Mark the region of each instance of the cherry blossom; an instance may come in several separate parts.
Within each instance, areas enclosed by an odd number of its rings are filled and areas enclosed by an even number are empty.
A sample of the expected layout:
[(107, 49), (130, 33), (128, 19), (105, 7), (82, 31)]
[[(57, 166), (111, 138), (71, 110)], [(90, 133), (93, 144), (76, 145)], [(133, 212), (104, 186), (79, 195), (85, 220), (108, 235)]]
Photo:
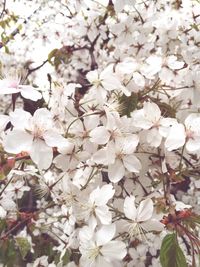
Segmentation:
[(128, 196), (125, 198), (124, 205), (124, 210), (125, 216), (131, 221), (127, 224), (128, 226), (128, 232), (130, 236), (131, 237), (139, 235), (139, 239), (140, 238), (148, 231), (162, 231), (163, 227), (162, 223), (153, 218), (153, 203), (151, 199), (146, 199), (140, 202), (139, 206), (136, 209), (135, 202), (135, 197), (133, 196)]
[(80, 250), (82, 255), (80, 261), (80, 265), (83, 266), (99, 267), (102, 266), (115, 266), (115, 262), (120, 261), (125, 257), (126, 253), (126, 246), (122, 241), (118, 241), (112, 240), (115, 234), (115, 226), (113, 224), (106, 226), (102, 226), (97, 232), (93, 233), (93, 231), (88, 227), (83, 228), (80, 234), (80, 242), (81, 240)]
[(53, 157), (53, 152), (52, 147), (56, 147), (64, 145), (66, 140), (54, 129), (52, 129), (53, 125), (51, 114), (47, 109), (43, 108), (36, 111), (32, 117), (30, 113), (17, 109), (10, 114), (10, 120), (14, 128), (12, 131), (8, 131), (3, 143), (4, 147), (7, 152), (16, 154), (25, 151), (29, 153), (32, 160), (37, 164), (40, 169), (47, 169), (50, 165), (52, 161)]
[(20, 93), (22, 96), (23, 97), (27, 99), (31, 99), (32, 101), (36, 101), (42, 98), (42, 96), (41, 94), (37, 89), (30, 85), (23, 85), (21, 79), (22, 81), (22, 78), (16, 74), (15, 75), (11, 73), (12, 74), (6, 74), (0, 81), (0, 95), (9, 94), (13, 94)]

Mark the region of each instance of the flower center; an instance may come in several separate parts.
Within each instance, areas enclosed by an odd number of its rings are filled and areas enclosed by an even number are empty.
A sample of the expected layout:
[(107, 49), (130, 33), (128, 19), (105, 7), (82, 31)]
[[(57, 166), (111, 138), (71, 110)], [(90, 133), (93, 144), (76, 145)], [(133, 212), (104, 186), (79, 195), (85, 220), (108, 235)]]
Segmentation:
[(88, 250), (88, 258), (92, 260), (93, 260), (99, 255), (100, 251), (100, 247), (97, 246)]
[(128, 229), (128, 233), (131, 238), (134, 236), (137, 236), (140, 240), (145, 239), (146, 239), (145, 235), (145, 231), (140, 224), (136, 222), (132, 222), (131, 224), (130, 222)]

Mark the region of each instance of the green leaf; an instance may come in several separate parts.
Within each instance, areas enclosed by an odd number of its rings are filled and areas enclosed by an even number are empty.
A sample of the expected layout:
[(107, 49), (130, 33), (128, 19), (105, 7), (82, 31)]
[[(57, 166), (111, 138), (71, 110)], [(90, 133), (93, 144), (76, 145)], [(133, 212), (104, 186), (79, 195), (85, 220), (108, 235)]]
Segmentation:
[(173, 233), (174, 234), (170, 234), (166, 235), (162, 242), (160, 254), (160, 260), (162, 267), (188, 267), (185, 257), (179, 245), (175, 234)]
[(24, 259), (29, 251), (30, 251), (31, 247), (30, 243), (28, 242), (27, 238), (21, 237), (16, 237), (15, 239), (20, 252), (23, 259)]
[(122, 116), (124, 115), (128, 115), (126, 116), (130, 117), (131, 112), (135, 110), (137, 106), (138, 100), (138, 95), (134, 93), (133, 93), (129, 96), (127, 96), (123, 94), (119, 99), (119, 104), (121, 105), (122, 109), (122, 111), (120, 112)]

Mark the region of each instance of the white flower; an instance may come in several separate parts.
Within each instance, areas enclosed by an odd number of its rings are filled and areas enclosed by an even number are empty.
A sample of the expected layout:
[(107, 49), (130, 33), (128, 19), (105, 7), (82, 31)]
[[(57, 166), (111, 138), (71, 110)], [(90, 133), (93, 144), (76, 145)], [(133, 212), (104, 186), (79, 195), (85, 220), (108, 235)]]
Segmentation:
[(174, 124), (171, 128), (165, 142), (165, 147), (170, 151), (177, 149), (181, 147), (186, 143), (186, 149), (190, 152), (195, 152), (199, 150), (200, 148), (200, 116), (195, 113), (191, 113), (185, 120), (185, 128), (183, 124), (179, 123)]
[(110, 180), (111, 181), (115, 183), (121, 180), (125, 174), (125, 172), (126, 168), (129, 172), (133, 172), (137, 173), (139, 172), (141, 168), (141, 164), (138, 158), (133, 154), (138, 144), (139, 140), (138, 136), (133, 134), (124, 138), (118, 138), (113, 147), (113, 148), (115, 155), (115, 160), (113, 164), (108, 165), (108, 176)]
[(115, 183), (116, 183), (122, 179), (125, 174), (126, 169), (130, 172), (139, 172), (141, 168), (141, 164), (139, 160), (134, 154), (134, 152), (138, 144), (139, 140), (138, 136), (134, 134), (130, 134), (124, 137), (118, 137), (115, 142), (109, 142), (106, 147), (103, 148), (94, 153), (93, 157), (93, 161), (98, 164), (103, 164), (108, 166), (108, 176), (110, 180), (111, 181)]
[(16, 73), (14, 74), (5, 74), (5, 78), (4, 76), (2, 80), (0, 80), (0, 95), (5, 94), (11, 94), (20, 93), (24, 98), (29, 99), (33, 101), (36, 101), (42, 98), (42, 97), (41, 93), (37, 91), (37, 89), (29, 85), (23, 85), (21, 81), (22, 81), (21, 77)]
[(175, 70), (180, 69), (184, 66), (184, 62), (180, 61), (178, 61), (176, 56), (172, 55), (168, 57), (167, 60), (167, 64), (170, 69)]
[(151, 146), (157, 147), (161, 144), (162, 138), (162, 137), (166, 135), (169, 130), (170, 125), (176, 123), (176, 120), (172, 118), (164, 118), (161, 116), (161, 112), (159, 108), (155, 103), (145, 102), (143, 108), (144, 109), (137, 110), (132, 113), (133, 123), (136, 127), (141, 128), (148, 131), (145, 132), (147, 141)]
[(3, 144), (5, 151), (15, 154), (25, 151), (29, 153), (32, 160), (37, 164), (39, 169), (47, 169), (50, 165), (52, 161), (53, 157), (53, 152), (52, 147), (57, 147), (65, 145), (66, 139), (61, 136), (54, 128), (53, 122), (51, 117), (51, 113), (47, 109), (44, 108), (36, 110), (33, 116), (29, 113), (25, 111), (17, 109), (10, 114), (10, 118), (11, 122), (14, 127), (13, 131), (8, 131), (6, 135), (3, 140)]
[(88, 266), (93, 267), (114, 267), (116, 261), (121, 261), (125, 257), (126, 253), (126, 248), (125, 244), (121, 241), (113, 240), (115, 234), (116, 228), (114, 224), (103, 226), (94, 234), (92, 229), (86, 226), (80, 232), (80, 251), (82, 255), (80, 259), (80, 267), (84, 267)]
[(163, 224), (153, 218), (153, 202), (152, 200), (148, 198), (140, 202), (138, 208), (136, 208), (135, 203), (135, 197), (131, 195), (126, 197), (124, 203), (124, 210), (125, 216), (131, 221), (129, 222), (128, 222), (126, 226), (128, 226), (128, 232), (131, 238), (132, 237), (139, 234), (139, 238), (143, 237), (145, 232), (150, 231), (162, 231), (163, 227)]
[(106, 205), (109, 200), (113, 197), (115, 190), (114, 191), (112, 184), (107, 184), (109, 185), (104, 185), (100, 188), (98, 187), (91, 192), (89, 196), (89, 199), (85, 199), (85, 200), (80, 199), (78, 204), (77, 205), (77, 215), (79, 219), (83, 219), (86, 221), (91, 221), (95, 226), (96, 224), (96, 218), (98, 218), (102, 224), (110, 224), (112, 219), (112, 215), (107, 205)]
[(122, 85), (120, 81), (116, 75), (113, 71), (113, 66), (111, 65), (107, 66), (102, 72), (98, 72), (98, 70), (95, 70), (88, 72), (86, 76), (89, 81), (92, 85), (91, 89), (89, 90), (91, 91), (93, 96), (101, 103), (103, 103), (106, 98), (108, 92), (112, 90), (121, 90), (124, 94), (129, 95), (130, 95), (130, 92)]

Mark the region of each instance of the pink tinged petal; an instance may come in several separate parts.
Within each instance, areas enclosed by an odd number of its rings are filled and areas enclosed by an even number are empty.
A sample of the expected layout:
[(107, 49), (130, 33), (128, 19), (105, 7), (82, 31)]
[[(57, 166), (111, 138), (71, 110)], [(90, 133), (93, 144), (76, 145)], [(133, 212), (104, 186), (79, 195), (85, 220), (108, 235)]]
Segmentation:
[(123, 164), (121, 160), (117, 159), (116, 159), (115, 163), (108, 166), (108, 176), (110, 181), (114, 183), (116, 183), (120, 181), (123, 177), (125, 174), (125, 169)]
[(128, 196), (125, 198), (124, 205), (124, 210), (125, 216), (129, 219), (133, 220), (133, 222), (136, 218), (137, 210), (135, 206), (135, 197), (133, 196)]
[(153, 201), (150, 199), (146, 199), (142, 201), (141, 202), (137, 210), (137, 222), (142, 222), (148, 220), (152, 217), (153, 211)]
[(122, 241), (110, 241), (101, 248), (101, 252), (105, 258), (107, 258), (111, 260), (121, 260), (125, 257), (127, 253), (126, 246)]
[(98, 126), (100, 127), (97, 127), (91, 131), (89, 135), (90, 137), (90, 141), (97, 144), (106, 144), (108, 141), (110, 137), (110, 135), (107, 129), (103, 126)]
[(141, 223), (141, 227), (146, 231), (157, 231), (159, 232), (164, 230), (164, 224), (163, 224), (155, 219), (152, 219)]
[(112, 240), (114, 236), (116, 231), (116, 227), (115, 224), (109, 224), (111, 225), (106, 225), (101, 227), (96, 233), (96, 240), (97, 246), (101, 246), (104, 245)]
[(136, 156), (132, 155), (126, 155), (128, 156), (124, 156), (122, 160), (125, 167), (128, 171), (137, 173), (141, 170), (142, 166), (140, 161)]
[(0, 80), (0, 95), (7, 94), (12, 94), (20, 92), (19, 88), (18, 90), (18, 85), (16, 82), (16, 86), (13, 86), (13, 82), (6, 79), (2, 80)]
[(103, 186), (102, 185), (101, 189), (98, 188), (94, 190), (93, 191), (90, 195), (90, 198), (92, 202), (96, 202), (94, 203), (98, 206), (106, 205), (109, 200), (113, 197), (115, 190), (114, 190), (112, 185), (110, 184), (108, 184)]
[(30, 151), (33, 140), (33, 136), (26, 132), (21, 130), (16, 130), (18, 129), (11, 131), (4, 137), (3, 144), (5, 151), (16, 154), (22, 152), (22, 151), (26, 151), (28, 152)]
[(35, 89), (35, 88), (31, 86), (21, 85), (20, 88), (20, 92), (23, 97), (27, 99), (29, 99), (33, 101), (36, 101), (42, 98), (42, 97), (41, 93), (36, 90), (38, 89)]
[(68, 141), (63, 137), (59, 134), (58, 133), (51, 130), (49, 130), (44, 132), (43, 137), (47, 145), (51, 147), (62, 147), (66, 146)]
[(96, 217), (98, 217), (101, 223), (101, 224), (108, 225), (111, 223), (112, 219), (112, 215), (107, 206), (100, 206), (96, 208), (95, 211)]
[(196, 136), (198, 137), (193, 137), (193, 139), (189, 139), (186, 144), (186, 149), (190, 152), (194, 152), (200, 149), (200, 136)]
[(44, 141), (40, 139), (35, 139), (33, 142), (32, 147), (30, 153), (31, 158), (36, 165), (37, 165), (40, 170), (44, 169), (48, 169), (50, 166), (52, 162), (53, 157), (53, 153), (52, 148), (46, 145)]
[(180, 147), (181, 147), (185, 144), (185, 140), (186, 136), (185, 129), (183, 125), (179, 123), (175, 124), (171, 127), (171, 128), (165, 142), (165, 146), (167, 149), (167, 150), (171, 151)]

